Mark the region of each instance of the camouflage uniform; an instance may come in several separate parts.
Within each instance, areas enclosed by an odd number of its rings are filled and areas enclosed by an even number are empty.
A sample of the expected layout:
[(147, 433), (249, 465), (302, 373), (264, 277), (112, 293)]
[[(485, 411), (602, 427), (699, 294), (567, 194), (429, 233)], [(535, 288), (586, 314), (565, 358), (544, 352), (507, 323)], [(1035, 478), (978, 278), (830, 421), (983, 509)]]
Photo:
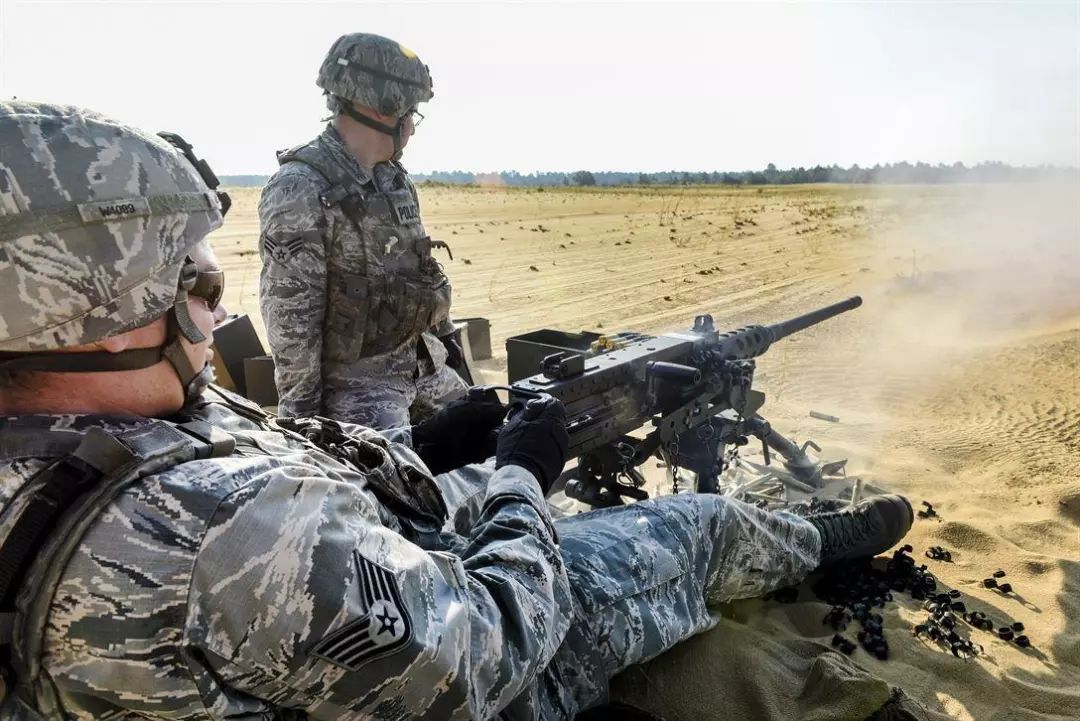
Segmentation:
[[(552, 523), (537, 483), (519, 467), (472, 466), (437, 478), (450, 515), (440, 534), (390, 512), (371, 492), (372, 473), (413, 473), (424, 465), (408, 448), (363, 428), (348, 427), (372, 453), (365, 470), (207, 397), (174, 421), (203, 420), (231, 433), (237, 448), (226, 457), (192, 460), (145, 477), (122, 493), (92, 525), (65, 569), (51, 607), (44, 645), (42, 698), (55, 698), (73, 719), (121, 718), (126, 711), (163, 718), (290, 718), (285, 709), (302, 711), (313, 719), (382, 718), (562, 719), (605, 699), (610, 676), (712, 626), (707, 603), (761, 594), (800, 580), (817, 565), (819, 537), (808, 522), (714, 496), (688, 494), (592, 512)], [(0, 422), (0, 497), (6, 507), (49, 460), (69, 451), (92, 425), (121, 432), (152, 421), (84, 416), (26, 416)]]
[[(409, 425), (411, 406), (417, 419), (429, 413), (442, 399), (459, 395), (465, 384), (446, 364), (447, 353), (441, 341), (426, 329), (436, 326), (442, 335), (452, 330), (449, 320), (450, 284), (431, 255), (431, 242), (420, 221), (416, 193), (403, 168), (394, 162), (376, 165), (372, 173), (361, 167), (343, 146), (337, 131), (329, 127), (305, 149), (319, 157), (316, 161), (341, 172), (342, 182), (333, 182), (308, 163), (288, 159), (266, 185), (260, 202), (262, 271), (260, 289), (261, 309), (275, 361), (282, 416), (322, 415), (379, 428)], [(340, 206), (326, 207), (322, 201), (339, 188), (357, 192), (366, 206), (359, 229)], [(433, 292), (424, 296), (399, 282), (411, 276)]]
[[(367, 34), (350, 34), (336, 40), (320, 68), (317, 83), (327, 93), (329, 108), (394, 137), (396, 158), (367, 169), (355, 160), (332, 125), (311, 142), (279, 154), (280, 170), (268, 182), (260, 202), (262, 272), (260, 288), (261, 308), (275, 362), (280, 412), (287, 416), (322, 415), (379, 428), (403, 426), (425, 417), (445, 400), (462, 394), (465, 382), (446, 365), (447, 351), (430, 329), (442, 336), (454, 331), (449, 319), (451, 285), (431, 253), (432, 242), (421, 224), (417, 192), (397, 159), (403, 145), (404, 120), (417, 104), (433, 97), (430, 73), (412, 52), (389, 39)], [(354, 102), (400, 120), (396, 126), (387, 126), (355, 111)]]

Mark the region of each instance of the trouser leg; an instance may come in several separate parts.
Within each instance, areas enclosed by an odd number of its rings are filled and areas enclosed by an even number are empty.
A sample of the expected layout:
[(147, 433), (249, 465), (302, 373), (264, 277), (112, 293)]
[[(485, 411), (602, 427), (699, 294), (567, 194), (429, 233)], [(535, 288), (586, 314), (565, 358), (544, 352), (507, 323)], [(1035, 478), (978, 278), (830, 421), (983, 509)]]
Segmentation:
[(411, 383), (401, 377), (392, 375), (380, 376), (365, 377), (363, 386), (333, 393), (326, 399), (327, 413), (332, 418), (380, 430), (410, 425), (409, 409), (415, 397), (415, 392)]
[(459, 375), (447, 366), (443, 365), (434, 369), (432, 373), (426, 375), (422, 374), (416, 379), (415, 388), (416, 393), (410, 409), (410, 414), (414, 423), (424, 419), (443, 407), (452, 400), (462, 397), (467, 387), (465, 383)]
[(812, 524), (796, 516), (770, 512), (717, 495), (685, 494), (587, 513), (555, 522), (562, 552), (576, 598), (575, 621), (538, 690), (542, 718), (569, 715), (607, 700), (609, 678), (632, 664), (645, 661), (713, 625), (707, 606), (712, 603), (757, 596), (800, 581), (820, 562), (820, 539)]

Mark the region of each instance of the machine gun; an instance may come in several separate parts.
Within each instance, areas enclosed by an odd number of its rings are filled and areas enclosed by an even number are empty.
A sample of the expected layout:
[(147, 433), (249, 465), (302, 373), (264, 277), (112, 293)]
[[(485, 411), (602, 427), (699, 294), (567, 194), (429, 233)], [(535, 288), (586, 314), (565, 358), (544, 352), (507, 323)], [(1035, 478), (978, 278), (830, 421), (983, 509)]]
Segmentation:
[[(766, 465), (770, 464), (770, 449), (784, 458), (786, 482), (809, 492), (821, 485), (822, 475), (842, 468), (842, 464), (821, 464), (811, 459), (804, 450), (777, 432), (758, 413), (765, 395), (751, 388), (756, 361), (774, 342), (862, 305), (858, 296), (767, 327), (754, 325), (727, 332), (717, 331), (711, 315), (698, 315), (689, 331), (653, 336), (628, 332), (602, 338), (587, 352), (560, 352), (544, 356), (540, 373), (509, 384), (511, 402), (548, 394), (562, 401), (567, 411), (569, 439), (567, 461), (576, 460), (576, 466), (563, 474), (559, 482), (567, 496), (593, 506), (622, 505), (624, 496), (638, 501), (648, 497), (639, 467), (654, 454), (666, 462), (677, 493), (681, 469), (691, 472), (696, 492), (720, 492), (720, 478), (730, 461), (724, 449), (746, 445), (751, 435), (761, 440)], [(628, 435), (645, 429), (644, 438)]]

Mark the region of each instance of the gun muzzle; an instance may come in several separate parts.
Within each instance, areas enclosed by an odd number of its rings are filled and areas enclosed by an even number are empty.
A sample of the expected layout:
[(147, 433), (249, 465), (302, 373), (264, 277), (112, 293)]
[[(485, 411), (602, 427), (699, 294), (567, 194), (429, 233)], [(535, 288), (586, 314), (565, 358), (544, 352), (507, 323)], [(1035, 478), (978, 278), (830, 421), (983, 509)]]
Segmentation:
[(854, 296), (848, 299), (805, 314), (792, 319), (767, 326), (767, 329), (773, 334), (772, 343), (792, 334), (799, 332), (845, 312), (858, 308), (862, 303), (861, 296)]

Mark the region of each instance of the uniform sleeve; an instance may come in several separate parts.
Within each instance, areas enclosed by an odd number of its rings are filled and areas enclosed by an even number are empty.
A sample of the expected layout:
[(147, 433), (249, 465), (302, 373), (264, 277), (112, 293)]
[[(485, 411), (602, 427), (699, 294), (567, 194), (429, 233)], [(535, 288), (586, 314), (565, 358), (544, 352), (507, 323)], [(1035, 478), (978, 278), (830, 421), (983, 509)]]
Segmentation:
[(348, 717), (486, 719), (495, 715), (528, 687), (553, 656), (569, 626), (571, 591), (539, 485), (521, 468), (505, 467), (491, 477), (480, 515), (461, 554), (423, 550), (380, 523), (366, 496), (354, 484), (322, 478), (301, 478), (304, 466), (297, 466), (224, 503), (198, 554), (185, 636), (199, 649), (191, 656), (223, 685), (212, 694), (245, 694), (304, 711), (311, 719), (338, 719)]
[(326, 247), (323, 236), (326, 225), (325, 215), (317, 196), (317, 188), (308, 176), (294, 172), (275, 175), (264, 189), (259, 205), (261, 259), (260, 306), (275, 364), (275, 379), (279, 396), (279, 413), (283, 416), (302, 417), (318, 415), (322, 405), (322, 375), (321, 371), (323, 323), (326, 311)]

